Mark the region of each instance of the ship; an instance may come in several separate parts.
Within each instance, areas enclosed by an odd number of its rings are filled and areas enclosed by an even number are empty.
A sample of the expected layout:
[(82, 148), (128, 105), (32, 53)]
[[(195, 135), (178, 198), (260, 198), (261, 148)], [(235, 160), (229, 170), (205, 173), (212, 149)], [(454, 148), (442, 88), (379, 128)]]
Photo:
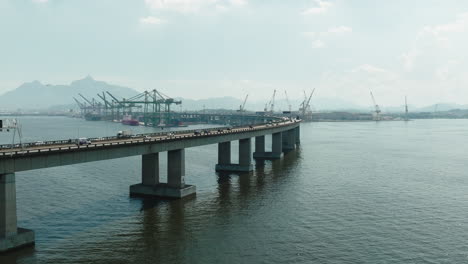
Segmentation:
[(103, 118), (98, 114), (96, 113), (89, 113), (85, 114), (85, 120), (90, 121), (99, 121)]
[(133, 119), (131, 115), (124, 115), (122, 120), (121, 123), (125, 125), (135, 126), (139, 126), (139, 124), (140, 124), (138, 120), (134, 119)]

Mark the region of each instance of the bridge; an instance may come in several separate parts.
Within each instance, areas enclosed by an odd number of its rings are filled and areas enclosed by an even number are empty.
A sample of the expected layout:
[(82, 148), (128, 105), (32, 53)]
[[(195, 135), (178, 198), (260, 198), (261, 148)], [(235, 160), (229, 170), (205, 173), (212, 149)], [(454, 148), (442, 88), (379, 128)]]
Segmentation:
[[(6, 145), (0, 146), (0, 253), (20, 247), (34, 244), (35, 239), (34, 231), (17, 227), (15, 172), (25, 171), (59, 166), (142, 155), (141, 183), (130, 186), (130, 196), (150, 196), (177, 199), (196, 194), (196, 187), (185, 183), (185, 148), (214, 144), (218, 144), (218, 162), (215, 167), (216, 171), (248, 172), (253, 170), (252, 158), (259, 159), (279, 159), (284, 152), (292, 151), (300, 141), (300, 120), (285, 120), (265, 124), (228, 128), (214, 128), (203, 130), (188, 130), (162, 133), (144, 134), (124, 138), (110, 137), (91, 139), (91, 144), (79, 145), (71, 140), (64, 140), (30, 143), (22, 145)], [(159, 154), (167, 151), (167, 182), (162, 182), (159, 176)], [(231, 142), (239, 140), (239, 163), (235, 164), (231, 163)], [(265, 136), (272, 134), (272, 151), (266, 152), (265, 147)], [(252, 138), (255, 138), (255, 150), (252, 156)]]

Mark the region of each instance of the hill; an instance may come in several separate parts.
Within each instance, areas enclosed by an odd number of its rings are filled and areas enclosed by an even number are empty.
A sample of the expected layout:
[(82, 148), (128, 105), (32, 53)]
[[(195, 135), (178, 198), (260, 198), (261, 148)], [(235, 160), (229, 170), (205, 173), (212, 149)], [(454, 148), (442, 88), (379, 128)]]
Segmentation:
[(57, 105), (71, 105), (75, 104), (73, 97), (78, 97), (79, 92), (88, 98), (97, 97), (97, 93), (101, 93), (107, 91), (119, 97), (127, 98), (139, 94), (136, 90), (126, 87), (108, 84), (106, 82), (94, 80), (91, 76), (87, 76), (86, 78), (74, 81), (68, 85), (57, 85), (43, 84), (39, 81), (35, 81), (23, 84), (17, 88), (11, 91), (5, 93), (0, 96), (0, 104), (2, 109), (12, 109), (14, 110), (19, 108), (26, 109), (42, 109)]

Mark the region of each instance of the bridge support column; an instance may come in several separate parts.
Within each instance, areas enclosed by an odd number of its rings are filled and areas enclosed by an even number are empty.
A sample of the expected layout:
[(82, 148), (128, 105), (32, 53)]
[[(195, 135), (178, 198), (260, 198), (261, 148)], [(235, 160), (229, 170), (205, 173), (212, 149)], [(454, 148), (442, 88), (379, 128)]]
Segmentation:
[(296, 133), (295, 129), (291, 129), (291, 130), (284, 131), (282, 134), (282, 146), (283, 152), (287, 152), (291, 151), (295, 149), (296, 137)]
[(216, 171), (221, 171), (244, 172), (248, 172), (253, 170), (253, 167), (251, 157), (251, 139), (250, 138), (246, 139), (239, 139), (239, 164), (232, 164), (230, 158), (230, 142), (219, 143), (218, 148), (218, 163), (216, 166)]
[(299, 145), (300, 143), (300, 126), (299, 126), (294, 129), (295, 131), (295, 135), (296, 145)]
[(261, 153), (265, 152), (265, 136), (258, 136), (256, 137), (255, 138), (255, 149), (254, 156), (255, 154), (256, 153)]
[(246, 138), (248, 139), (243, 139), (239, 140), (239, 168), (243, 171), (252, 171), (253, 169), (252, 161), (251, 138)]
[(168, 151), (168, 179), (167, 183), (159, 183), (159, 153), (155, 153), (142, 155), (142, 183), (130, 186), (130, 196), (154, 196), (168, 198), (182, 198), (196, 193), (196, 187), (193, 185), (186, 185), (184, 180), (185, 172), (185, 150), (183, 149)]
[(15, 173), (9, 173), (7, 174), (0, 174), (0, 253), (21, 247), (34, 244), (35, 238), (34, 231), (17, 227), (16, 193), (15, 180)]
[[(272, 151), (270, 152), (265, 152), (264, 143), (264, 136), (263, 139), (263, 151), (256, 150), (252, 156), (256, 159), (271, 159), (269, 160), (277, 159), (281, 158), (282, 152), (282, 134), (283, 133), (279, 132), (278, 133), (274, 133), (272, 136)], [(257, 137), (256, 140), (257, 142)]]
[(147, 186), (151, 186), (159, 184), (159, 153), (150, 153), (152, 154), (148, 154), (142, 155), (142, 184)]

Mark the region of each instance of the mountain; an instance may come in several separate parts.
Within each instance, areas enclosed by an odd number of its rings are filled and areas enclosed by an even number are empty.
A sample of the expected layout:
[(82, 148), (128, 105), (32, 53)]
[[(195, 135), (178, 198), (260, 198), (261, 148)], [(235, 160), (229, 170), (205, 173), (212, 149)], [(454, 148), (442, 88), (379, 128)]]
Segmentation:
[(447, 111), (455, 109), (468, 109), (468, 105), (463, 105), (451, 103), (439, 103), (437, 104), (436, 104), (420, 108), (416, 109), (420, 112), (432, 112), (443, 111)]
[(0, 105), (2, 109), (16, 109), (20, 108), (25, 109), (42, 109), (57, 105), (70, 105), (75, 104), (73, 97), (75, 97), (83, 101), (83, 99), (79, 97), (79, 93), (88, 98), (98, 98), (97, 93), (103, 94), (101, 92), (108, 91), (119, 98), (127, 98), (139, 94), (136, 90), (126, 87), (108, 84), (106, 82), (94, 80), (90, 75), (85, 78), (80, 80), (74, 81), (69, 85), (45, 85), (38, 81), (36, 81), (25, 83), (13, 90), (5, 93), (0, 96)]
[[(140, 93), (131, 88), (106, 83), (107, 82), (94, 80), (90, 75), (82, 79), (74, 81), (67, 85), (57, 85), (43, 84), (38, 81), (25, 83), (13, 90), (0, 95), (0, 110), (15, 110), (19, 109), (28, 110), (54, 110), (63, 111), (72, 108), (78, 108), (73, 98), (74, 97), (82, 101), (84, 100), (78, 95), (81, 94), (90, 99), (94, 98), (101, 101), (97, 95), (107, 91), (119, 98), (128, 98)], [(181, 107), (175, 107), (171, 108), (176, 111), (183, 110), (222, 109), (233, 110), (237, 110), (243, 102), (245, 98), (238, 98), (227, 96), (214, 98), (202, 99), (197, 100), (184, 98), (175, 98), (182, 101)], [(372, 106), (361, 106), (345, 100), (335, 97), (313, 97), (311, 101), (311, 108), (315, 111), (327, 112), (328, 111), (370, 112), (373, 110)], [(455, 109), (468, 109), (468, 105), (461, 105), (450, 103), (438, 103), (438, 104), (420, 108), (409, 106), (409, 112), (424, 112), (445, 111)], [(288, 110), (291, 104), (291, 111), (297, 111), (302, 103), (302, 100), (290, 100), (290, 103), (284, 98), (276, 98), (274, 107), (275, 111), (284, 111)], [(255, 101), (249, 97), (244, 108), (249, 111), (263, 111), (267, 100)], [(396, 112), (400, 113), (404, 111), (404, 106), (381, 106), (383, 113)]]

